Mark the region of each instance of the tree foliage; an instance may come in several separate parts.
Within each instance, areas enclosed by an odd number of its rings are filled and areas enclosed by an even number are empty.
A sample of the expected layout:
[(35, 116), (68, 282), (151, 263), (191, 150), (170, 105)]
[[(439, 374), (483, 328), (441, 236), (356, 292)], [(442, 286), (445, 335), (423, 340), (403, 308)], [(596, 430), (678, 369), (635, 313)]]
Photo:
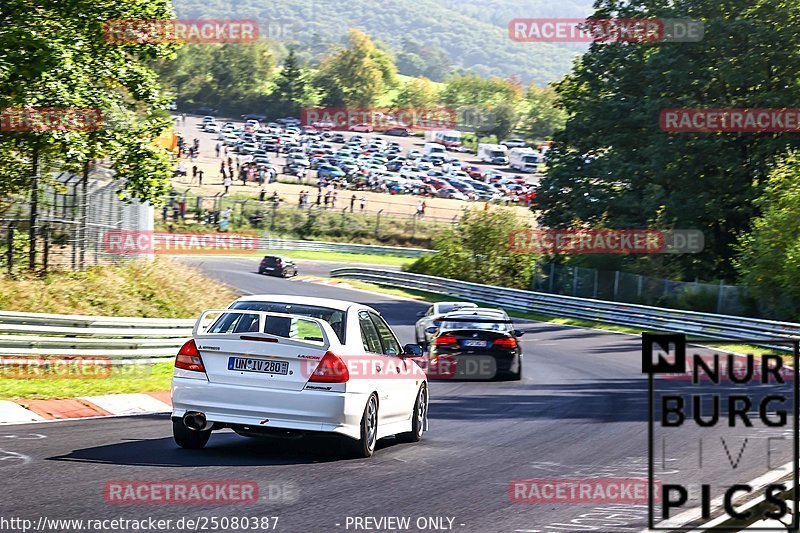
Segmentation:
[(349, 34), (348, 46), (323, 60), (316, 77), (316, 82), (323, 94), (323, 104), (331, 106), (369, 107), (375, 105), (381, 95), (388, 89), (397, 84), (397, 72), (392, 59), (386, 52), (376, 47), (368, 35), (358, 30), (352, 29)]
[(781, 158), (772, 170), (761, 197), (755, 202), (762, 210), (762, 214), (753, 220), (751, 228), (741, 236), (736, 248), (740, 252), (734, 264), (742, 282), (749, 287), (762, 312), (771, 317), (795, 321), (800, 320), (800, 236), (797, 230), (800, 219), (800, 152), (794, 151)]
[(530, 255), (515, 253), (510, 250), (510, 235), (512, 231), (528, 229), (526, 225), (511, 209), (501, 208), (486, 210), (476, 208), (466, 211), (458, 225), (441, 233), (433, 242), (434, 248), (439, 251), (435, 255), (424, 256), (410, 265), (408, 269), (413, 272), (485, 284), (524, 288), (529, 288), (533, 269), (533, 261)]
[(544, 211), (542, 222), (549, 227), (602, 224), (612, 228), (662, 228), (701, 229), (705, 235), (706, 251), (697, 255), (677, 255), (664, 259), (676, 263), (684, 278), (733, 277), (732, 261), (734, 240), (758, 211), (752, 202), (761, 189), (773, 157), (800, 143), (796, 135), (713, 133), (666, 133), (659, 128), (659, 113), (663, 108), (733, 108), (780, 107), (799, 100), (800, 87), (797, 83), (800, 55), (790, 44), (800, 41), (800, 3), (768, 0), (682, 0), (666, 3), (659, 0), (642, 0), (628, 5), (612, 0), (598, 0), (595, 15), (599, 18), (664, 17), (701, 19), (705, 24), (704, 40), (694, 43), (592, 44), (589, 52), (578, 62), (573, 73), (555, 87), (568, 119), (563, 131), (556, 134), (547, 177), (541, 182), (537, 198)]

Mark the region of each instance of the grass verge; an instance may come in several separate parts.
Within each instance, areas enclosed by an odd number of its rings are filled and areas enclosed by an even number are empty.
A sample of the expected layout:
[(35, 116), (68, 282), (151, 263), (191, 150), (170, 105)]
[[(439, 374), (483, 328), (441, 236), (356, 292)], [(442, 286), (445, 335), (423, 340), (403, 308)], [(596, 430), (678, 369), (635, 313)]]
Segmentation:
[(7, 311), (130, 317), (165, 318), (195, 318), (203, 310), (227, 305), (238, 296), (234, 291), (217, 282), (209, 280), (199, 271), (187, 265), (164, 258), (158, 258), (153, 261), (134, 261), (120, 265), (92, 267), (83, 272), (54, 272), (44, 276), (20, 275), (14, 278), (0, 277), (0, 309)]
[(167, 361), (153, 364), (119, 365), (113, 366), (109, 375), (95, 378), (77, 377), (62, 377), (52, 378), (48, 376), (22, 379), (8, 378), (4, 374), (0, 380), (0, 400), (21, 400), (67, 398), (110, 394), (156, 392), (169, 391), (173, 369), (173, 362)]
[[(162, 318), (195, 318), (205, 309), (225, 307), (238, 296), (233, 290), (204, 276), (197, 270), (187, 265), (164, 258), (159, 258), (154, 261), (137, 261), (119, 265), (94, 267), (82, 272), (54, 272), (44, 276), (21, 275), (14, 278), (0, 277), (0, 309), (11, 311), (68, 314)], [(20, 366), (0, 364), (0, 399), (14, 400), (64, 398), (121, 393), (167, 391), (169, 387), (173, 365), (171, 361), (152, 364), (118, 365), (107, 367), (100, 366), (100, 371), (62, 372), (43, 370), (35, 374), (24, 370), (25, 377), (20, 377)]]

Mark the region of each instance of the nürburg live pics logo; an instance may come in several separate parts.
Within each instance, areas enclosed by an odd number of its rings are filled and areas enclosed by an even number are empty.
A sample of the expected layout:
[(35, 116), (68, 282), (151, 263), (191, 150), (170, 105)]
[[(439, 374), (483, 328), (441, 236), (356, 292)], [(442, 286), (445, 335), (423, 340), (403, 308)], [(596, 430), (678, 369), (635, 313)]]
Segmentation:
[(642, 334), (642, 372), (648, 375), (648, 528), (653, 531), (738, 531), (745, 527), (750, 531), (797, 531), (797, 516), (791, 509), (798, 509), (798, 462), (798, 341), (783, 339), (703, 339), (689, 344), (684, 334)]

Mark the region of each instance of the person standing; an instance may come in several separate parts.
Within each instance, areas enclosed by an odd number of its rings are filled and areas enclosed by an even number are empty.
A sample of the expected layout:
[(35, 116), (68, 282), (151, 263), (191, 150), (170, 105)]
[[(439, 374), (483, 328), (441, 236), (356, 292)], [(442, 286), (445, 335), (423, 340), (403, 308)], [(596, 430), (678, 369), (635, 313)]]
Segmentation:
[(362, 195), (360, 199), (360, 210), (362, 213), (365, 209), (366, 201), (365, 195)]
[(197, 177), (198, 168), (197, 165), (193, 165), (192, 170), (192, 181), (194, 181)]
[(324, 205), (326, 209), (327, 209), (330, 202), (331, 195), (330, 191), (326, 191), (325, 195), (324, 196)]
[(204, 172), (201, 168), (199, 171), (198, 169), (198, 174), (199, 186), (202, 186), (203, 176)]
[(232, 183), (232, 179), (230, 177), (226, 177), (223, 181), (224, 189), (224, 194), (227, 195), (229, 191), (229, 187), (230, 187)]
[(220, 143), (217, 143), (215, 147), (216, 157), (219, 158), (221, 149)]
[(420, 200), (418, 200), (416, 207), (416, 213), (418, 217), (421, 217), (423, 212), (422, 201)]
[(352, 213), (354, 210), (354, 205), (356, 200), (356, 196), (354, 193), (351, 197), (350, 202), (350, 212)]
[(337, 193), (338, 195), (337, 191), (334, 191), (332, 194), (331, 203), (331, 207), (334, 208), (336, 207)]
[(421, 206), (421, 216), (424, 217), (427, 206), (426, 202), (427, 201), (423, 200)]

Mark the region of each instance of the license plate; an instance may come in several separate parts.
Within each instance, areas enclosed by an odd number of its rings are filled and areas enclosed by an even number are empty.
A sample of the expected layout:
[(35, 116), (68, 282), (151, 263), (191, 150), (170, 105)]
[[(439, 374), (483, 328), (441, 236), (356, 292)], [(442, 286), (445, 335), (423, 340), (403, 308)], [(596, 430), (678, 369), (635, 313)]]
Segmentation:
[(463, 341), (463, 346), (468, 347), (486, 347), (487, 345), (487, 341), (479, 340), (467, 340)]
[(288, 362), (284, 361), (276, 361), (236, 357), (230, 357), (228, 361), (228, 370), (234, 371), (264, 373), (288, 375)]
[(275, 267), (265, 267), (265, 270), (275, 270)]

